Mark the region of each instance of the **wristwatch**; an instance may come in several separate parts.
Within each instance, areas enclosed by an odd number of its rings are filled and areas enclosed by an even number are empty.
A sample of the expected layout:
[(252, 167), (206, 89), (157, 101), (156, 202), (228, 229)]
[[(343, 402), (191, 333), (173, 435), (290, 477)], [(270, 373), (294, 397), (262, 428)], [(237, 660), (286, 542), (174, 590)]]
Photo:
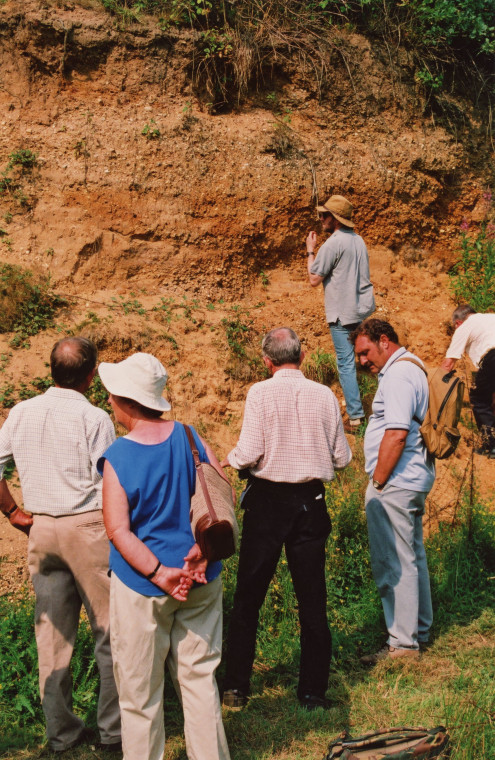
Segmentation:
[(374, 479), (373, 478), (372, 483), (373, 487), (377, 490), (381, 490), (384, 486), (385, 485)]
[(307, 256), (314, 255), (314, 251), (306, 251), (306, 254)]

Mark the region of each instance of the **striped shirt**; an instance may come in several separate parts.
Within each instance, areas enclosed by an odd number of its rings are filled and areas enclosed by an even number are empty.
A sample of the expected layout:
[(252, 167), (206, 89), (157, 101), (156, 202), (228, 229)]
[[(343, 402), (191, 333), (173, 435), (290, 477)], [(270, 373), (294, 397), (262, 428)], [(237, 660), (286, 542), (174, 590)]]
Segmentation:
[(115, 431), (109, 415), (101, 409), (94, 407), (80, 392), (70, 389), (51, 387), (43, 394), (22, 402), (13, 407), (0, 432), (0, 478), (7, 462), (14, 459), (20, 479), (25, 510), (34, 514), (43, 514), (56, 517), (81, 513), (101, 509), (101, 478), (96, 469), (97, 461), (115, 439)]
[(249, 468), (252, 474), (260, 478), (276, 482), (301, 483), (316, 479), (327, 481), (333, 480), (335, 469), (341, 469), (350, 462), (352, 455), (344, 433), (342, 419), (336, 397), (328, 387), (305, 378), (299, 369), (278, 369), (270, 379), (254, 384), (247, 393), (243, 424), (238, 444), (228, 455), (229, 464), (237, 469)]

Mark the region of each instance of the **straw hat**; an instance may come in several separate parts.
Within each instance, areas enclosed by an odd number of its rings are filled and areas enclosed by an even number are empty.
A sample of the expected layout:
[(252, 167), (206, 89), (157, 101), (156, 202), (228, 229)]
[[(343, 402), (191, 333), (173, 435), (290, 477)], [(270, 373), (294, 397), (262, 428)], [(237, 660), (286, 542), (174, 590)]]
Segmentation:
[(320, 213), (325, 213), (330, 212), (342, 225), (349, 227), (354, 227), (354, 223), (350, 220), (352, 219), (353, 208), (352, 204), (340, 195), (333, 195), (327, 200), (323, 206), (317, 206), (317, 211)]
[(113, 395), (131, 399), (147, 408), (164, 412), (171, 409), (170, 403), (161, 396), (166, 384), (168, 376), (166, 370), (157, 358), (147, 353), (135, 353), (119, 363), (100, 362), (98, 369), (99, 374), (105, 388)]

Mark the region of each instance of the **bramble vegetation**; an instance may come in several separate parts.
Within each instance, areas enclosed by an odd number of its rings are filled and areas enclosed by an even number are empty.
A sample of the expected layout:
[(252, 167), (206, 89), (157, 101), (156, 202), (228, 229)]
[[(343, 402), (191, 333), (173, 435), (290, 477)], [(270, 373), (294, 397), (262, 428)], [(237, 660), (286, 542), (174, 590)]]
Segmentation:
[(461, 242), (461, 250), (459, 259), (449, 272), (450, 280), (450, 288), (457, 303), (468, 303), (478, 312), (495, 311), (495, 227), (490, 223), (482, 225), (478, 233), (473, 237), (463, 232)]
[(221, 323), (224, 330), (229, 352), (229, 359), (225, 371), (232, 378), (248, 382), (255, 379), (260, 380), (267, 377), (260, 354), (259, 337), (253, 327), (253, 320), (250, 316), (248, 311), (243, 311), (239, 306), (233, 306), (231, 315), (222, 319)]
[(54, 325), (54, 317), (60, 307), (66, 305), (66, 301), (52, 291), (49, 277), (35, 274), (29, 270), (25, 270), (18, 266), (0, 262), (0, 333), (15, 331), (16, 335), (10, 343), (15, 347), (25, 344), (28, 337)]
[(491, 59), (495, 50), (495, 30), (493, 0), (414, 0), (405, 3), (394, 0), (275, 0), (261, 4), (255, 0), (240, 0), (235, 3), (221, 0), (101, 0), (104, 7), (124, 23), (139, 22), (142, 13), (156, 15), (162, 28), (173, 25), (191, 27), (199, 31), (196, 53), (193, 63), (193, 80), (198, 93), (202, 92), (212, 107), (233, 105), (245, 96), (250, 86), (262, 81), (269, 66), (284, 59), (288, 61), (293, 53), (314, 69), (320, 91), (326, 76), (326, 53), (336, 45), (324, 37), (326, 33), (344, 28), (357, 30), (373, 38), (383, 40), (390, 54), (392, 47), (404, 46), (414, 54), (417, 81), (430, 93), (439, 92), (448, 80), (450, 85), (459, 87), (455, 71), (467, 65), (471, 76), (477, 78), (480, 91), (492, 98), (494, 91), (494, 77)]
[[(0, 172), (0, 196), (7, 195), (16, 201), (22, 207), (30, 207), (30, 200), (24, 191), (22, 184), (19, 180), (19, 176), (31, 172), (34, 167), (38, 165), (37, 154), (28, 149), (19, 149), (11, 153), (8, 157), (8, 162), (4, 170)], [(11, 214), (7, 213), (4, 218), (7, 220), (7, 215), (12, 219)], [(14, 170), (14, 176), (11, 175)]]

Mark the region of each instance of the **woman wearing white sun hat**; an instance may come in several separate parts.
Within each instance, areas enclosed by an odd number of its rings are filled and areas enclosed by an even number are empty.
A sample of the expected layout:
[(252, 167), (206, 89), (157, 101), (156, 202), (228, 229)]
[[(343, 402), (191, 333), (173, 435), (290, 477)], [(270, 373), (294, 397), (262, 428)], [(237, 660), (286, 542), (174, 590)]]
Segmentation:
[[(223, 726), (215, 672), (220, 661), (222, 632), (222, 609), (221, 562), (206, 564), (192, 535), (189, 516), (190, 498), (195, 488), (195, 467), (185, 430), (180, 423), (162, 419), (161, 414), (172, 407), (162, 395), (168, 375), (159, 360), (147, 353), (137, 353), (118, 363), (100, 363), (99, 372), (117, 421), (127, 429), (128, 434), (114, 442), (99, 461), (98, 468), (103, 474), (103, 515), (111, 546), (111, 636), (113, 660), (121, 710), (124, 760), (162, 760), (165, 744), (163, 709), (164, 666), (166, 661), (183, 707), (187, 757), (191, 760), (230, 760)], [(224, 476), (212, 449), (192, 429), (201, 460), (209, 462)]]

